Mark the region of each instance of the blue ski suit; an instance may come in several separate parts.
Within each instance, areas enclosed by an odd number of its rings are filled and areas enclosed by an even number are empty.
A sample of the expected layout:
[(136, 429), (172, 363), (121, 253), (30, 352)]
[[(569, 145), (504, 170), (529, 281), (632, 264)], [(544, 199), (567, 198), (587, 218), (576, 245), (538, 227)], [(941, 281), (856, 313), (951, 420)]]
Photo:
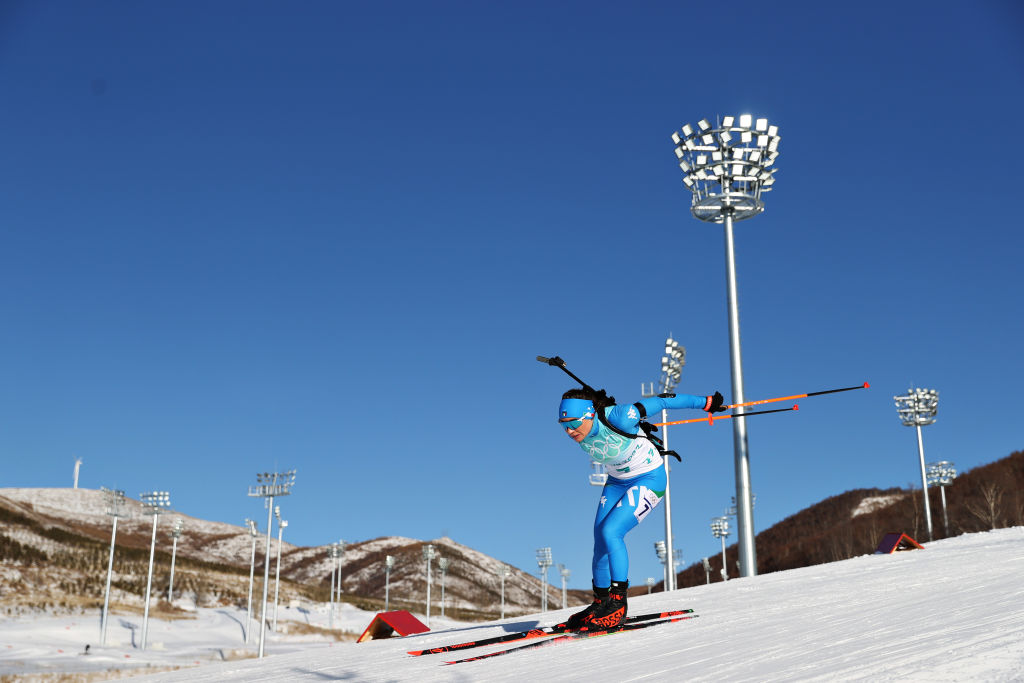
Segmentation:
[[(579, 444), (595, 461), (605, 465), (609, 477), (602, 491), (594, 523), (594, 549), (592, 567), (594, 586), (607, 587), (611, 581), (624, 582), (628, 580), (629, 561), (624, 536), (636, 526), (658, 505), (665, 494), (667, 478), (663, 459), (655, 446), (641, 433), (633, 439), (617, 434), (595, 416), (591, 430)], [(708, 397), (683, 394), (668, 398), (654, 397), (638, 401), (647, 416), (664, 409), (704, 409), (708, 403)], [(636, 404), (611, 406), (603, 409), (606, 421), (622, 432), (638, 434), (638, 426), (642, 416)]]

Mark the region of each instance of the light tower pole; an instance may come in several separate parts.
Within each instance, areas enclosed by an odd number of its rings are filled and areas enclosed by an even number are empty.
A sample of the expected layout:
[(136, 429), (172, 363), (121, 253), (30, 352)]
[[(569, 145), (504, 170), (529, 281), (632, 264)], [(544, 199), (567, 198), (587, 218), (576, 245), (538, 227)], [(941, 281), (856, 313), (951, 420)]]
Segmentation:
[(918, 388), (909, 390), (907, 394), (894, 396), (894, 400), (902, 425), (916, 427), (918, 448), (922, 485), (924, 512), (929, 541), (934, 540), (928, 493), (928, 483), (925, 462), (921, 427), (935, 423), (938, 401), (938, 391), (927, 389)]
[(331, 581), (329, 597), (329, 629), (333, 630), (334, 626), (335, 606), (335, 583), (338, 566), (338, 559), (341, 555), (341, 551), (337, 544), (333, 543), (327, 548), (331, 569)]
[(76, 458), (75, 463), (74, 469), (73, 488), (78, 489), (79, 478), (80, 468), (83, 462), (81, 458)]
[[(734, 222), (752, 218), (764, 210), (762, 194), (772, 189), (780, 139), (777, 126), (769, 125), (766, 118), (724, 116), (719, 126), (713, 127), (707, 119), (699, 120), (696, 130), (688, 124), (672, 135), (679, 164), (684, 173), (683, 182), (692, 194), (691, 212), (698, 220), (724, 225), (729, 329), (733, 403), (745, 403), (743, 383), (733, 232)], [(733, 419), (733, 431), (739, 555), (741, 577), (753, 576), (757, 573), (748, 446), (745, 419)], [(737, 407), (733, 413), (738, 416), (745, 411)]]
[(260, 497), (264, 498), (268, 513), (263, 590), (258, 658), (264, 658), (267, 616), (271, 531), (273, 524), (273, 518), (274, 498), (289, 495), (295, 480), (295, 469), (280, 473), (257, 473), (258, 485), (249, 487), (248, 496), (253, 497)]
[(431, 589), (431, 564), (436, 555), (436, 549), (431, 543), (423, 546), (422, 552), (426, 565), (427, 586), (426, 601), (426, 624), (429, 629), (430, 623), (430, 611)]
[(945, 536), (949, 537), (949, 531), (945, 492), (945, 488), (952, 484), (957, 475), (957, 472), (953, 463), (948, 461), (939, 461), (928, 465), (927, 475), (930, 484), (940, 486), (941, 497), (943, 512)]
[(545, 547), (537, 550), (536, 556), (542, 577), (541, 596), (541, 612), (547, 612), (547, 570), (552, 564), (552, 555), (550, 547)]
[(344, 552), (345, 552), (347, 544), (344, 540), (339, 539), (335, 546), (338, 548), (337, 555), (337, 581), (336, 588), (337, 594), (335, 602), (340, 609), (342, 590), (342, 569)]
[(113, 490), (102, 488), (107, 500), (107, 514), (113, 518), (110, 552), (109, 556), (101, 628), (101, 646), (106, 645), (106, 636), (109, 612), (109, 601), (113, 562), (118, 518), (126, 515), (122, 510), (126, 493), (122, 490)]
[(717, 517), (712, 519), (711, 526), (712, 533), (714, 537), (721, 539), (722, 551), (722, 563), (723, 561), (722, 575), (723, 581), (728, 581), (728, 576), (726, 554), (725, 540), (731, 533), (729, 526), (729, 519), (726, 515), (722, 517)]
[(247, 645), (250, 641), (252, 614), (252, 604), (254, 577), (254, 570), (256, 547), (258, 532), (257, 524), (254, 520), (246, 519), (245, 522), (252, 540), (252, 544), (250, 570), (250, 575), (247, 605), (247, 614), (245, 630), (245, 642)]
[[(686, 349), (670, 336), (665, 341), (665, 353), (661, 360), (661, 374), (659, 385), (661, 395), (670, 395), (681, 380), (681, 372), (685, 364)], [(665, 537), (664, 546), (667, 557), (673, 557), (673, 542), (670, 487), (670, 463), (669, 458), (665, 458), (664, 464), (666, 475), (666, 485), (664, 497), (665, 525)], [(674, 567), (670, 567), (671, 563), (666, 563), (665, 591), (670, 591), (676, 589), (676, 579)], [(663, 447), (668, 450), (667, 426), (664, 425), (662, 435)], [(650, 394), (642, 387), (642, 394), (645, 398), (655, 396), (652, 382)], [(668, 422), (668, 412), (662, 409), (662, 422)]]
[(559, 564), (558, 568), (562, 581), (562, 607), (564, 610), (567, 606), (567, 581), (572, 572), (563, 564)]
[(148, 623), (155, 549), (156, 534), (159, 515), (170, 506), (169, 493), (165, 491), (153, 491), (140, 494), (140, 499), (144, 506), (144, 514), (152, 516), (153, 522), (150, 554), (144, 608), (144, 617), (140, 644), (140, 648), (143, 652), (146, 648), (148, 632)]
[(281, 565), (283, 531), (288, 525), (288, 521), (281, 519), (280, 506), (275, 507), (275, 515), (278, 521), (278, 546), (276, 568), (274, 602), (273, 631), (277, 631), (279, 600), (279, 589)]
[(510, 573), (508, 566), (502, 564), (497, 571), (497, 573), (500, 579), (501, 603), (500, 619), (505, 619), (505, 582), (506, 578)]
[(178, 540), (182, 533), (183, 527), (183, 521), (180, 517), (175, 519), (172, 525), (171, 535), (173, 540), (172, 551), (172, 557), (168, 593), (168, 602), (173, 604), (173, 587), (176, 558), (176, 551)]
[(385, 558), (385, 612), (389, 611), (389, 588), (390, 574), (395, 562), (394, 556), (388, 555)]
[(446, 577), (447, 571), (450, 565), (450, 558), (440, 557), (438, 560), (438, 565), (442, 575), (441, 586), (442, 593), (441, 594), (441, 616), (445, 618), (445, 601)]
[(667, 592), (669, 586), (668, 579), (669, 572), (667, 560), (667, 555), (665, 541), (663, 540), (654, 541), (654, 546), (658, 559), (663, 565), (663, 590)]

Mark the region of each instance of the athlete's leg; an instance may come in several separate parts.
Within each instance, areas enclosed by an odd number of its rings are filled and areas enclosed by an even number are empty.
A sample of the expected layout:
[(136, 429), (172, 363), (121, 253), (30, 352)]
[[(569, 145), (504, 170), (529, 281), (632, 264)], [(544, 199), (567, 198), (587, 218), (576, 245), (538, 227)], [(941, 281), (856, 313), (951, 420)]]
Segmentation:
[(644, 519), (660, 501), (664, 494), (666, 482), (664, 467), (629, 480), (617, 480), (613, 486), (610, 479), (602, 497), (603, 505), (599, 508), (595, 526), (594, 580), (596, 585), (610, 585), (610, 581), (623, 582), (628, 581), (629, 560), (624, 538), (627, 533)]

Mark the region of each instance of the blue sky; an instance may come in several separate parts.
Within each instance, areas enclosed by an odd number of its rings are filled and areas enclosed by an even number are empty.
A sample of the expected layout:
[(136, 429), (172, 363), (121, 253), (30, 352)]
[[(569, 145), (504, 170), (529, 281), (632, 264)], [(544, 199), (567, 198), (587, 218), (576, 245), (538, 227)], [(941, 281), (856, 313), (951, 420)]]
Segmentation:
[[(174, 506), (189, 515), (237, 523), (263, 509), (245, 493), (258, 471), (298, 469), (294, 494), (282, 502), (289, 540), (302, 546), (401, 535), (426, 539), (444, 535), (530, 571), (542, 545), (573, 572), (570, 586), (589, 587), (592, 518), (600, 490), (587, 484), (588, 460), (555, 424), (558, 397), (573, 381), (533, 358), (558, 354), (584, 379), (629, 402), (658, 374), (663, 339), (671, 332), (689, 352), (679, 392), (731, 394), (722, 229), (692, 218), (669, 135), (682, 124), (727, 113), (764, 115), (781, 130), (779, 171), (763, 215), (735, 226), (747, 400), (871, 382), (872, 389), (801, 401), (800, 412), (751, 418), (748, 426), (757, 531), (848, 488), (920, 485), (915, 435), (898, 421), (891, 397), (913, 385), (940, 390), (939, 420), (924, 432), (926, 457), (970, 469), (1024, 447), (1014, 404), (1000, 398), (1021, 383), (1022, 241), (1016, 202), (1024, 175), (1017, 121), (1024, 106), (1024, 11), (1015, 1), (973, 3), (732, 3), (716, 12), (683, 3), (261, 2), (12, 2), (0, 8), (0, 207), (0, 355), (0, 452), (5, 463), (1, 487), (70, 486), (75, 457), (84, 459), (80, 486), (170, 490)], [(669, 442), (685, 456), (672, 475), (675, 540), (688, 564), (718, 549), (707, 525), (734, 496), (732, 429), (726, 424), (673, 427)], [(661, 576), (652, 543), (664, 533), (661, 513), (630, 534), (633, 583)]]

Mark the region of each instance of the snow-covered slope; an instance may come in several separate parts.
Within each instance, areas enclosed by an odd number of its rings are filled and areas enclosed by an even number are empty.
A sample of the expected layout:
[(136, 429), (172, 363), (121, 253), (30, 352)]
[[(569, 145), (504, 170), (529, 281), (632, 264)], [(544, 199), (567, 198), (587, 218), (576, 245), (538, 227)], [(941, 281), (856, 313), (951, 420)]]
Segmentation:
[(274, 655), (274, 646), (264, 660), (219, 663), (143, 679), (166, 683), (183, 682), (334, 680), (371, 681), (593, 681), (777, 681), (781, 680), (1024, 681), (1024, 528), (1016, 527), (933, 542), (924, 549), (887, 555), (868, 555), (840, 562), (631, 599), (631, 613), (687, 607), (696, 609), (699, 619), (449, 667), (442, 664), (443, 656), (410, 658), (405, 651), (477, 638), (554, 622), (568, 610), (461, 627), (404, 638), (344, 644), (323, 650)]

